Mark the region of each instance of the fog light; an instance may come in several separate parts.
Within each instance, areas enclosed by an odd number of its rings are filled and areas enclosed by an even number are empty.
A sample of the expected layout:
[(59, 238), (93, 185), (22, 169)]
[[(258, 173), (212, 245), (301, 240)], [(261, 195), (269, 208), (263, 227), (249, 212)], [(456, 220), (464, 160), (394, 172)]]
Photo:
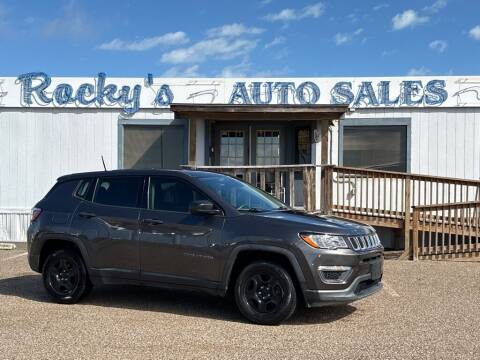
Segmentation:
[(352, 268), (348, 266), (319, 266), (318, 269), (322, 282), (332, 284), (340, 284), (345, 283), (352, 272)]

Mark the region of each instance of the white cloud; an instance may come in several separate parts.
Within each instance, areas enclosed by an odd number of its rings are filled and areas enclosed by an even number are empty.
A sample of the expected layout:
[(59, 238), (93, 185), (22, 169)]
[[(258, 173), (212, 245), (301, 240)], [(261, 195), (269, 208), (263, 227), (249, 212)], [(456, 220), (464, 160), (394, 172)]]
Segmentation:
[(299, 20), (306, 18), (318, 18), (323, 14), (325, 6), (322, 2), (319, 2), (314, 4), (306, 6), (301, 9), (294, 9), (288, 8), (284, 9), (277, 13), (273, 13), (269, 14), (264, 17), (267, 21), (283, 21), (285, 22)]
[[(363, 28), (360, 28), (350, 33), (338, 33), (334, 36), (334, 40), (337, 46), (345, 44), (350, 42), (355, 39), (355, 37), (363, 33)], [(366, 41), (366, 39), (363, 40)]]
[(253, 77), (284, 77), (291, 73), (291, 69), (287, 66), (284, 66), (284, 67), (276, 69), (270, 69), (262, 71), (259, 71), (252, 74)]
[(282, 36), (277, 36), (270, 42), (265, 45), (266, 50), (267, 49), (272, 47), (278, 45), (282, 44), (286, 42), (286, 38)]
[(448, 43), (446, 41), (442, 40), (435, 40), (431, 42), (430, 41), (429, 48), (431, 49), (440, 52), (438, 53), (443, 53), (447, 48), (448, 47)]
[(259, 5), (262, 7), (269, 5), (273, 0), (264, 0), (260, 1)]
[(442, 9), (447, 6), (448, 1), (446, 0), (436, 0), (432, 5), (424, 7), (423, 10), (431, 12), (436, 13)]
[(478, 25), (469, 30), (469, 34), (472, 38), (476, 40), (480, 40), (480, 25)]
[(343, 33), (337, 33), (334, 37), (334, 38), (336, 45), (341, 45), (346, 43), (350, 41), (351, 40), (351, 36), (349, 34)]
[(423, 24), (429, 21), (429, 17), (423, 16), (418, 15), (416, 11), (410, 9), (405, 11), (402, 13), (396, 15), (392, 18), (393, 30), (400, 30), (409, 27), (414, 27), (418, 25)]
[(189, 40), (185, 33), (181, 31), (170, 33), (153, 37), (145, 38), (141, 40), (135, 41), (126, 41), (118, 39), (113, 39), (112, 41), (104, 43), (99, 45), (98, 48), (102, 50), (130, 51), (143, 51), (148, 50), (161, 45), (171, 45), (184, 44), (188, 42)]
[(184, 69), (180, 69), (179, 67), (172, 67), (165, 71), (162, 76), (167, 77), (198, 77), (202, 75), (199, 72), (199, 65), (196, 64), (191, 66)]
[(42, 29), (43, 34), (48, 37), (60, 37), (83, 38), (91, 36), (95, 28), (94, 24), (90, 20), (92, 17), (86, 14), (77, 4), (75, 0), (70, 0), (61, 10), (61, 14), (56, 18), (47, 22)]
[(233, 40), (224, 38), (214, 38), (200, 41), (189, 47), (176, 49), (163, 54), (161, 58), (161, 62), (166, 63), (178, 64), (179, 63), (195, 63), (202, 62), (209, 58), (222, 59), (231, 59), (239, 56), (248, 54), (250, 52), (257, 46), (258, 40), (254, 39), (237, 39)]
[(384, 8), (388, 8), (389, 6), (389, 4), (383, 3), (381, 4), (379, 4), (373, 7), (374, 12), (375, 11), (378, 11)]
[(398, 50), (397, 49), (389, 49), (391, 50), (386, 50), (382, 51), (381, 55), (382, 57), (386, 57), (396, 55), (394, 54), (398, 53)]
[(256, 35), (260, 34), (266, 30), (256, 27), (247, 27), (242, 24), (236, 23), (225, 25), (219, 27), (212, 28), (207, 31), (207, 36), (211, 38), (216, 37), (237, 37), (243, 35)]
[(251, 65), (246, 59), (239, 64), (235, 65), (231, 65), (224, 68), (223, 69), (220, 75), (222, 77), (244, 77), (248, 76), (248, 74), (251, 68)]
[(413, 68), (408, 71), (407, 76), (426, 76), (431, 74), (431, 70), (423, 66), (419, 68)]

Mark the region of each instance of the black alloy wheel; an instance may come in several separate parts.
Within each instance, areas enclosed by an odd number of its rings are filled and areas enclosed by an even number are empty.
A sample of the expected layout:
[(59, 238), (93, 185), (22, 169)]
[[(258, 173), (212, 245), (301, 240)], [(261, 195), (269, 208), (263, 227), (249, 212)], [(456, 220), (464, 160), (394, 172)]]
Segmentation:
[(276, 264), (268, 262), (256, 262), (249, 265), (242, 271), (237, 280), (235, 288), (235, 297), (238, 308), (246, 318), (255, 323), (267, 325), (272, 325), (277, 324), (289, 318), (295, 310), (296, 306), (296, 291), (290, 275), (285, 269)]
[(44, 285), (48, 293), (56, 302), (63, 303), (76, 303), (90, 290), (91, 286), (89, 282), (85, 265), (82, 259), (77, 252), (67, 249), (60, 249), (50, 254), (46, 259), (43, 270), (43, 279)]

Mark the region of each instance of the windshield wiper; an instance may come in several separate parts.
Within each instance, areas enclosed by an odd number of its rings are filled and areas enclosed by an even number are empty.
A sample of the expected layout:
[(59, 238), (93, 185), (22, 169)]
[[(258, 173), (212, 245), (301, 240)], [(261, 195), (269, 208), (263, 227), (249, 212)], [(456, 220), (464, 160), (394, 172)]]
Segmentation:
[(266, 211), (265, 209), (255, 208), (256, 207), (253, 207), (249, 208), (243, 208), (237, 209), (238, 211), (253, 212), (262, 212)]

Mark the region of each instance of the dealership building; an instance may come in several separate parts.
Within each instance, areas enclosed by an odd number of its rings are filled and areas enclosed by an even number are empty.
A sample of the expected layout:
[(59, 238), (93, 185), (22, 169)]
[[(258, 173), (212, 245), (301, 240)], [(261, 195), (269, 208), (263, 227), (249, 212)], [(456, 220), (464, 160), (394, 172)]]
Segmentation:
[[(51, 187), (59, 176), (70, 173), (103, 169), (102, 156), (107, 169), (130, 168), (178, 168), (182, 165), (199, 166), (274, 166), (298, 164), (329, 164), (478, 180), (480, 176), (480, 77), (392, 77), (370, 78), (159, 78), (149, 74), (142, 78), (109, 78), (102, 72), (91, 78), (71, 77), (51, 77), (46, 73), (36, 72), (0, 79), (0, 241), (24, 241), (31, 208)], [(314, 200), (315, 209), (321, 207), (318, 195)], [(320, 176), (316, 176), (315, 187), (320, 188)]]

